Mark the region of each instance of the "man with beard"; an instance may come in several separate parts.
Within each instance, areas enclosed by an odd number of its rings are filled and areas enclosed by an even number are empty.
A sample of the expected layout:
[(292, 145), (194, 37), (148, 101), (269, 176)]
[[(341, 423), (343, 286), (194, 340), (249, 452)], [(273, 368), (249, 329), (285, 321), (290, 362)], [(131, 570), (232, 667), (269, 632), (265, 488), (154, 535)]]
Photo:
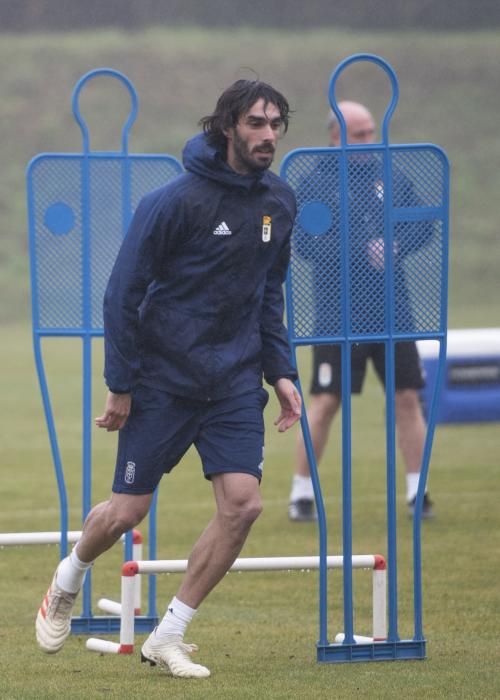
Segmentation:
[(105, 345), (105, 380), (109, 390), (103, 415), (95, 420), (97, 427), (120, 432), (111, 498), (93, 508), (85, 521), (82, 536), (69, 556), (60, 563), (36, 619), (37, 642), (46, 653), (59, 652), (70, 631), (71, 611), (85, 574), (95, 559), (144, 518), (150, 508), (153, 493), (163, 474), (171, 471), (192, 444), (200, 455), (205, 478), (211, 481), (217, 512), (193, 547), (185, 575), (160, 624), (143, 644), (141, 658), (177, 677), (209, 677), (210, 671), (189, 658), (197, 646), (183, 643), (184, 631), (202, 601), (232, 566), (261, 510), (260, 481), (262, 476), (264, 432), (263, 411), (268, 399), (261, 377), (273, 385), (282, 410), (275, 423), (282, 433), (299, 420), (301, 408), (284, 325), (282, 286), (290, 256), (290, 236), (295, 215), (295, 200), (291, 189), (269, 170), (280, 134), (288, 129), (289, 104), (277, 90), (259, 81), (238, 80), (219, 97), (214, 113), (200, 120), (204, 131), (187, 142), (183, 155), (186, 172), (170, 184), (142, 198), (113, 268), (104, 299)]
[[(350, 156), (349, 167), (350, 182), (348, 194), (351, 202), (350, 225), (357, 235), (352, 243), (357, 269), (351, 271), (360, 285), (363, 281), (372, 296), (370, 306), (355, 298), (352, 303), (352, 323), (358, 327), (370, 327), (374, 307), (383, 308), (385, 292), (384, 279), (384, 201), (382, 168), (380, 158), (366, 153)], [(413, 517), (426, 433), (426, 427), (417, 390), (424, 386), (420, 362), (415, 341), (395, 343), (395, 419), (399, 446), (406, 469), (406, 494), (408, 513)], [(314, 345), (313, 350), (313, 369), (310, 401), (307, 413), (315, 457), (319, 463), (326, 446), (330, 428), (341, 402), (341, 354), (339, 345)], [(299, 434), (295, 470), (289, 500), (288, 514), (291, 521), (313, 521), (317, 519), (312, 482), (302, 434)], [(349, 100), (337, 104), (345, 120), (347, 144), (363, 145), (375, 143), (375, 123), (372, 115), (364, 105)], [(368, 361), (372, 362), (380, 381), (385, 385), (385, 356), (383, 343), (360, 343), (353, 345), (351, 355), (352, 393), (357, 394), (361, 392)], [(399, 272), (404, 258), (428, 243), (433, 233), (432, 224), (417, 224), (405, 228), (396, 226), (393, 255), (394, 267)], [(419, 203), (412, 182), (395, 170), (394, 179), (394, 204), (400, 207), (412, 207)], [(410, 305), (405, 288), (401, 285), (397, 306), (397, 322), (406, 328), (412, 325)], [(323, 295), (319, 302), (328, 305), (321, 313), (326, 317), (331, 312), (340, 293), (340, 279), (330, 279), (330, 295)], [(333, 226), (332, 231), (322, 241), (327, 250), (318, 251), (332, 259), (339, 258), (338, 227)], [(332, 110), (329, 121), (329, 146), (341, 146), (340, 124)], [(425, 493), (422, 514), (425, 519), (433, 516), (433, 510), (429, 495)], [(319, 166), (318, 178), (328, 177)]]

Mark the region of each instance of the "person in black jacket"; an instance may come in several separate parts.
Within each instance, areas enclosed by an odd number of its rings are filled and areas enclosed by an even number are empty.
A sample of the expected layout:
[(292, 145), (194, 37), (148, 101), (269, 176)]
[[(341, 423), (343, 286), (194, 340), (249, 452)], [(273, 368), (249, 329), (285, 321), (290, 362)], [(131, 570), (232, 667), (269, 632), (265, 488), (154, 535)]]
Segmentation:
[[(384, 203), (382, 162), (375, 152), (355, 152), (349, 159), (350, 246), (351, 322), (352, 331), (357, 334), (380, 332), (379, 323), (383, 323), (385, 298)], [(395, 415), (399, 447), (406, 467), (408, 514), (413, 514), (420, 473), (426, 430), (418, 392), (424, 385), (420, 362), (415, 341), (396, 342), (395, 351)], [(311, 396), (307, 414), (315, 456), (319, 463), (327, 443), (330, 427), (341, 403), (341, 357), (339, 345), (314, 345)], [(315, 298), (317, 316), (325, 327), (336, 327), (340, 322), (340, 267), (334, 275), (331, 269), (321, 272), (321, 266), (340, 259), (338, 205), (330, 230), (325, 236), (316, 237), (309, 253), (307, 241), (315, 238), (295, 239), (301, 256), (306, 258), (316, 256), (312, 263), (318, 277), (322, 277), (323, 290)], [(408, 330), (413, 325), (411, 307), (405, 282), (403, 264), (405, 258), (426, 245), (433, 235), (433, 225), (426, 222), (407, 225), (396, 224), (394, 232), (393, 264), (397, 281), (395, 319), (397, 328)], [(303, 438), (299, 433), (295, 470), (289, 499), (288, 514), (291, 521), (313, 521), (317, 519), (312, 483)], [(351, 354), (352, 392), (357, 395), (361, 392), (368, 361), (372, 362), (379, 379), (385, 385), (385, 356), (383, 343), (365, 342), (353, 345)], [(356, 102), (345, 101), (338, 104), (345, 121), (347, 143), (359, 145), (375, 143), (375, 121), (366, 107)], [(325, 159), (302, 185), (301, 199), (316, 199), (318, 192), (318, 181), (328, 177), (334, 182), (339, 182), (337, 161)], [(395, 168), (393, 187), (394, 206), (401, 208), (417, 206), (419, 202), (411, 181)], [(329, 123), (330, 146), (341, 146), (340, 124), (332, 111)], [(433, 516), (432, 504), (427, 492), (424, 497), (423, 518)]]
[(220, 96), (214, 113), (200, 120), (204, 130), (187, 143), (183, 155), (186, 172), (170, 184), (146, 196), (138, 206), (112, 272), (104, 298), (105, 348), (105, 379), (109, 390), (103, 415), (96, 419), (96, 425), (109, 431), (120, 430), (114, 482), (110, 499), (96, 506), (87, 517), (80, 541), (58, 568), (37, 617), (36, 629), (39, 646), (49, 654), (59, 651), (70, 631), (70, 613), (86, 572), (96, 558), (144, 518), (150, 507), (153, 493), (163, 474), (171, 471), (193, 443), (200, 455), (205, 477), (212, 482), (217, 512), (193, 548), (184, 578), (161, 623), (142, 646), (142, 660), (158, 665), (175, 676), (208, 677), (210, 670), (191, 661), (189, 654), (196, 647), (183, 643), (185, 629), (201, 602), (231, 567), (261, 509), (259, 484), (262, 477), (264, 432), (263, 411), (268, 399), (261, 377), (273, 385), (282, 410), (275, 423), (282, 433), (299, 420), (301, 408), (283, 320), (282, 286), (290, 257), (290, 235), (296, 211), (293, 191), (269, 170), (280, 135), (288, 129), (289, 104), (277, 90), (259, 81), (238, 80)]

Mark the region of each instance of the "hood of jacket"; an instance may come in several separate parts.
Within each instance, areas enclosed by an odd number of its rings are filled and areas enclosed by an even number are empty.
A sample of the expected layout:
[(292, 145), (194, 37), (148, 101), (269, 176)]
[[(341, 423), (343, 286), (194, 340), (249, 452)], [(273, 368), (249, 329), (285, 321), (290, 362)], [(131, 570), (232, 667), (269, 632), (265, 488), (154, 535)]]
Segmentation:
[(200, 133), (188, 140), (183, 150), (182, 157), (184, 166), (186, 170), (202, 177), (211, 179), (231, 187), (240, 187), (248, 190), (263, 186), (268, 186), (269, 174), (267, 170), (246, 175), (239, 174), (228, 165), (221, 151), (208, 143), (206, 134)]

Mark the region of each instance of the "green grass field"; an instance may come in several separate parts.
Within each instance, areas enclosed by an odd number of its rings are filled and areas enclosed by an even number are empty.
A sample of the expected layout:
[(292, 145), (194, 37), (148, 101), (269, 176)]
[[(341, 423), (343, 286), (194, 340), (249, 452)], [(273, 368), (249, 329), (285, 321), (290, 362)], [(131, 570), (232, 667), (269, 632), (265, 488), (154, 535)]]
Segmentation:
[[(431, 466), (430, 488), (438, 516), (423, 526), (424, 630), (428, 643), (427, 661), (342, 665), (318, 665), (315, 660), (318, 617), (318, 576), (313, 573), (230, 574), (206, 601), (188, 633), (201, 647), (200, 660), (211, 668), (214, 676), (207, 681), (175, 681), (139, 663), (138, 650), (133, 657), (98, 656), (85, 650), (83, 637), (71, 637), (61, 653), (51, 658), (40, 653), (34, 640), (34, 615), (59, 557), (56, 546), (7, 547), (0, 550), (2, 615), (0, 642), (4, 698), (164, 697), (185, 698), (353, 698), (362, 695), (375, 698), (492, 698), (500, 695), (498, 626), (499, 602), (496, 569), (498, 559), (500, 518), (497, 505), (498, 461), (498, 424), (438, 427)], [(1, 420), (3, 454), (1, 532), (58, 529), (57, 495), (32, 358), (29, 332), (25, 327), (11, 326), (3, 338), (0, 361), (5, 372)], [(386, 553), (384, 475), (383, 394), (372, 375), (362, 398), (353, 400), (354, 553)], [(273, 400), (267, 410), (268, 429), (263, 493), (265, 508), (244, 549), (243, 556), (303, 555), (317, 553), (316, 526), (289, 523), (286, 513), (295, 435), (277, 435), (271, 423), (277, 409)], [(159, 505), (159, 558), (184, 558), (213, 511), (211, 488), (202, 478), (196, 452), (190, 452), (171, 477), (163, 480)], [(70, 495), (70, 529), (80, 528), (79, 462), (80, 430), (79, 341), (47, 342), (46, 353)], [(398, 470), (398, 525), (400, 632), (403, 639), (412, 635), (411, 598), (411, 525), (404, 508), (404, 480), (401, 465)], [(340, 552), (339, 427), (337, 423), (322, 469), (330, 532), (330, 552)], [(96, 501), (107, 496), (113, 469), (116, 436), (96, 432), (94, 436), (94, 492)], [(101, 558), (94, 572), (94, 595), (119, 599), (121, 551), (119, 546)], [(370, 634), (371, 572), (358, 570), (354, 575), (356, 632)], [(341, 631), (341, 575), (335, 571), (330, 578), (330, 631)], [(176, 576), (159, 576), (159, 607), (167, 603), (179, 583)], [(95, 411), (100, 411), (103, 394), (96, 377)], [(100, 348), (96, 346), (96, 375), (99, 371)], [(308, 374), (306, 357), (302, 358), (305, 378)]]
[[(59, 529), (57, 493), (31, 347), (29, 320), (24, 167), (38, 152), (79, 151), (81, 141), (70, 111), (71, 91), (76, 80), (89, 69), (107, 65), (127, 73), (138, 90), (142, 108), (130, 142), (132, 151), (180, 153), (184, 140), (195, 130), (198, 118), (212, 109), (216, 95), (249, 67), (287, 94), (296, 112), (279, 156), (293, 147), (324, 144), (325, 92), (331, 71), (342, 58), (357, 51), (374, 52), (390, 60), (401, 82), (400, 105), (394, 118), (393, 141), (430, 141), (444, 146), (452, 161), (450, 327), (498, 326), (498, 279), (497, 202), (500, 185), (498, 125), (499, 33), (439, 34), (424, 33), (368, 34), (348, 31), (272, 32), (249, 30), (154, 29), (138, 33), (111, 31), (88, 34), (0, 36), (0, 134), (3, 156), (0, 190), (1, 445), (2, 463), (0, 526), (1, 532)], [(500, 610), (498, 575), (500, 516), (498, 512), (498, 424), (437, 427), (430, 474), (430, 489), (438, 517), (423, 526), (424, 630), (428, 643), (427, 661), (344, 665), (318, 665), (315, 660), (318, 596), (316, 573), (230, 574), (205, 602), (188, 635), (201, 646), (200, 659), (214, 674), (207, 682), (173, 680), (139, 664), (139, 658), (94, 655), (85, 650), (83, 637), (71, 637), (61, 654), (48, 658), (38, 651), (34, 637), (34, 617), (58, 559), (56, 546), (4, 548), (0, 550), (2, 699), (55, 698), (349, 698), (500, 698), (498, 622)], [(383, 393), (372, 375), (361, 398), (353, 400), (353, 469), (354, 553), (386, 553), (384, 475), (385, 467)], [(316, 554), (316, 526), (291, 524), (286, 513), (296, 435), (276, 435), (272, 424), (277, 408), (273, 400), (266, 411), (268, 428), (263, 492), (265, 509), (243, 552), (243, 556)], [(69, 492), (71, 530), (80, 528), (81, 356), (78, 341), (54, 340), (46, 343), (46, 356)], [(213, 511), (211, 489), (202, 477), (196, 453), (191, 451), (161, 489), (159, 508), (159, 558), (184, 558)], [(398, 524), (400, 636), (412, 635), (411, 525), (404, 510), (404, 476), (398, 465)], [(127, 107), (119, 91), (95, 89), (83, 101), (97, 149), (112, 142)], [(330, 529), (330, 552), (341, 552), (339, 422), (335, 426), (321, 471)], [(112, 477), (116, 436), (95, 432), (93, 492), (95, 502), (107, 497)], [(119, 599), (121, 551), (119, 545), (100, 560), (94, 572), (94, 595)], [(384, 79), (362, 70), (356, 74), (356, 92), (344, 85), (342, 95), (366, 101), (380, 118), (388, 98)], [(370, 572), (355, 572), (356, 632), (370, 633)], [(336, 571), (330, 578), (331, 631), (341, 631), (341, 575)], [(94, 412), (102, 409), (101, 348), (96, 343)], [(169, 600), (179, 583), (175, 576), (158, 577), (160, 607)], [(308, 351), (302, 352), (301, 365), (307, 387)]]

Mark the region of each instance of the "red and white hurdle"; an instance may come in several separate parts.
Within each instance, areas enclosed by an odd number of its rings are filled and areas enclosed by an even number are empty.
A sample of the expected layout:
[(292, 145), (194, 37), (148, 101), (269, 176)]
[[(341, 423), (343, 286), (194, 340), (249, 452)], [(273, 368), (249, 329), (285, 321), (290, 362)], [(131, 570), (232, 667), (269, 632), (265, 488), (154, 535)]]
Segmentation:
[[(98, 601), (98, 607), (108, 613), (120, 615), (120, 643), (90, 637), (86, 643), (87, 649), (101, 653), (132, 654), (134, 650), (134, 622), (136, 581), (142, 574), (182, 573), (186, 571), (188, 559), (181, 560), (137, 560), (124, 563), (122, 567), (121, 590), (121, 604), (105, 599)], [(351, 564), (353, 569), (372, 569), (372, 637), (356, 637), (354, 639), (373, 642), (385, 640), (387, 635), (386, 624), (386, 562), (383, 556), (377, 554), (373, 555), (353, 555)], [(319, 569), (319, 556), (303, 556), (301, 557), (261, 557), (236, 559), (229, 572), (313, 570)], [(340, 556), (328, 556), (326, 564), (329, 569), (342, 569), (344, 565), (344, 558)], [(339, 634), (335, 641), (342, 641)]]
[[(61, 540), (61, 531), (40, 531), (38, 532), (28, 532), (0, 533), (0, 547), (11, 546), (39, 545), (44, 544), (60, 544)], [(141, 560), (143, 553), (143, 537), (139, 530), (134, 529), (132, 541), (132, 553), (134, 560)], [(134, 613), (138, 616), (141, 612), (141, 580), (138, 576), (134, 583)], [(100, 599), (106, 601), (108, 608), (102, 607), (97, 604), (100, 609), (111, 614), (119, 615), (121, 607), (120, 603), (105, 599)], [(77, 531), (67, 531), (67, 542), (71, 544), (77, 543), (82, 534), (81, 530)], [(125, 542), (125, 534), (119, 540)]]

